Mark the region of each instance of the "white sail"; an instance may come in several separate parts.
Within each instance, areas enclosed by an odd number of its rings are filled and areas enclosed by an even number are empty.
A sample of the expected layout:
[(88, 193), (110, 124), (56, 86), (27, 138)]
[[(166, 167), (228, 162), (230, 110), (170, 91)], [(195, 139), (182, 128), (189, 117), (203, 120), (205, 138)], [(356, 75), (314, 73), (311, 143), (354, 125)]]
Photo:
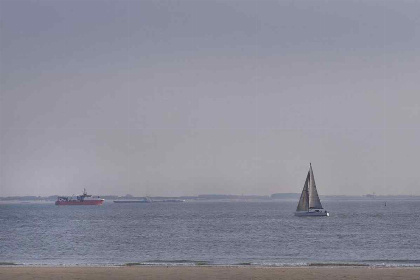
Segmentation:
[(307, 175), (305, 183), (295, 214), (295, 216), (306, 217), (312, 217), (329, 216), (328, 211), (324, 210), (321, 204), (318, 194), (313, 173), (312, 167), (310, 164), (310, 168)]
[(309, 209), (309, 193), (308, 189), (310, 178), (310, 172), (308, 172), (308, 173), (303, 190), (297, 207), (296, 211), (308, 211)]
[(312, 166), (310, 164), (309, 177), (309, 184), (308, 188), (309, 196), (309, 209), (323, 209), (322, 205), (320, 201), (316, 187)]

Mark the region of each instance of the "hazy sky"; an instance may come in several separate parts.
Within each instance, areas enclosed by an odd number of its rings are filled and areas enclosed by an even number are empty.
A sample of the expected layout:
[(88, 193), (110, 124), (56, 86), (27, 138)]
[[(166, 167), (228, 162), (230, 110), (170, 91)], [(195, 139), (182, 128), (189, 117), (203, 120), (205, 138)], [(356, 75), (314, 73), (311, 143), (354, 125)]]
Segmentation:
[(300, 192), (311, 161), (320, 194), (420, 194), (420, 1), (319, 1), (308, 0), (246, 1), (239, 0), (125, 1), (26, 1), (0, 0), (0, 196), (23, 195), (79, 194), (85, 186), (92, 194), (175, 195), (192, 195), (208, 193), (243, 194), (269, 194), (279, 192)]

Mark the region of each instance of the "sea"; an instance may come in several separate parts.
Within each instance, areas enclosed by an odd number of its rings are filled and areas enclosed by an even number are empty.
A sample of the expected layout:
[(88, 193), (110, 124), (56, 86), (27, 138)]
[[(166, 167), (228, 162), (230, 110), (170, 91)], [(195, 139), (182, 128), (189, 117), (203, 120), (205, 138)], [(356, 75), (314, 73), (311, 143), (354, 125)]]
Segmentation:
[(0, 203), (0, 264), (31, 266), (100, 266), (145, 265), (179, 266), (186, 265), (207, 265), (294, 266), (344, 266), (348, 265), (373, 266), (420, 266), (420, 200), (394, 200), (385, 202), (378, 200), (322, 200), (325, 209), (331, 212), (330, 217), (294, 217), (297, 201), (292, 200), (262, 201), (253, 201), (158, 203), (118, 204), (106, 201), (102, 206), (56, 206), (52, 203)]

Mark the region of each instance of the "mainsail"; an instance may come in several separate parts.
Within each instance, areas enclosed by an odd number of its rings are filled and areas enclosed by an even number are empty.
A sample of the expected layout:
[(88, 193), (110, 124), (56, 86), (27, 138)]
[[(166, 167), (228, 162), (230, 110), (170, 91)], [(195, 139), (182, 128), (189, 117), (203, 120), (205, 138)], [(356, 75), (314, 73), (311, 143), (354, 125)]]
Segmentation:
[(303, 190), (297, 207), (296, 211), (308, 211), (309, 209), (309, 193), (308, 189), (310, 178), (310, 172), (308, 172), (308, 173)]
[(311, 164), (309, 172), (310, 176), (309, 181), (309, 209), (323, 209), (317, 191), (314, 176), (312, 168)]

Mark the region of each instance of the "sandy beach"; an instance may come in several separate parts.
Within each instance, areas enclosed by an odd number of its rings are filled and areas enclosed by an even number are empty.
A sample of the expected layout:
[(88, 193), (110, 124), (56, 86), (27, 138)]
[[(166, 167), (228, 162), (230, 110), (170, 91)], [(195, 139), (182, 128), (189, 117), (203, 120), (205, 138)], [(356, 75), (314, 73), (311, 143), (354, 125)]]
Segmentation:
[(4, 280), (9, 279), (18, 279), (22, 280), (39, 279), (78, 279), (82, 280), (87, 279), (92, 280), (101, 279), (172, 279), (176, 280), (181, 279), (249, 279), (303, 279), (307, 280), (311, 279), (316, 280), (331, 279), (368, 279), (372, 280), (397, 279), (420, 279), (420, 268), (381, 268), (359, 267), (264, 267), (195, 267), (163, 267), (137, 266), (135, 267), (0, 267), (0, 279)]

